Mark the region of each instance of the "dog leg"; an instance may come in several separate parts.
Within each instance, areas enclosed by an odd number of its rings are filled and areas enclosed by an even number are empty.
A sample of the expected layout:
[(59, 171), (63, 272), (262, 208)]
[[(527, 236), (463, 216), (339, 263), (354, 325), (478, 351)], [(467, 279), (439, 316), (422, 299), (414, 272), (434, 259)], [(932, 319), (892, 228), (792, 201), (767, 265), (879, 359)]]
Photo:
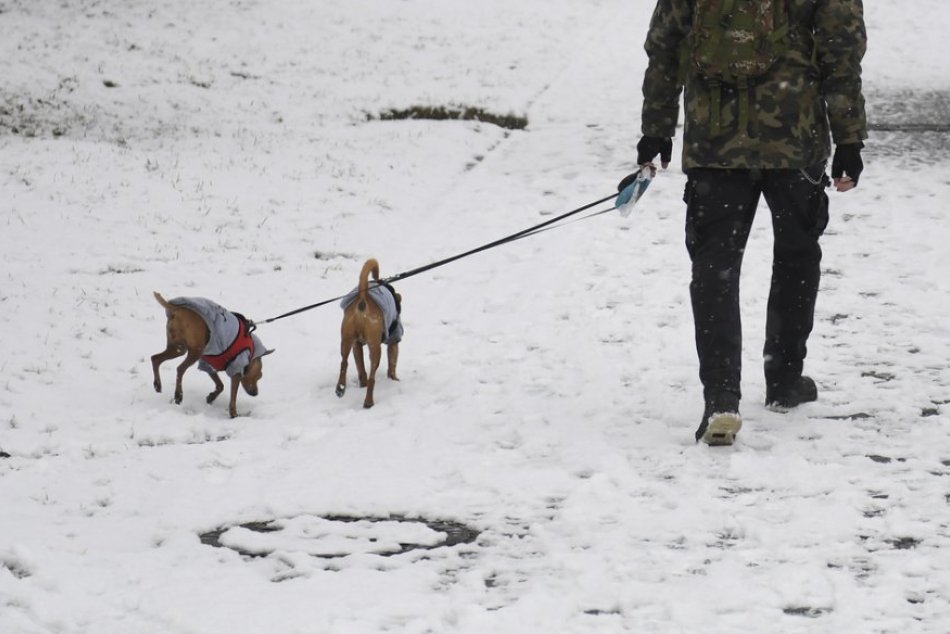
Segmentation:
[(353, 351), (354, 360), (357, 370), (359, 381), (360, 388), (367, 386), (367, 374), (364, 360), (363, 343), (358, 340), (354, 342)]
[(353, 345), (353, 341), (351, 338), (344, 336), (341, 342), (341, 360), (340, 371), (336, 388), (336, 395), (339, 397), (343, 397), (346, 390), (346, 378), (348, 366), (348, 358)]
[(371, 408), (374, 404), (373, 396), (375, 384), (375, 379), (376, 373), (380, 364), (382, 349), (380, 343), (368, 343), (370, 362), (370, 369), (368, 379), (366, 385), (366, 396), (364, 402), (364, 408)]
[(217, 372), (209, 374), (214, 383), (215, 388), (206, 398), (206, 402), (209, 404), (213, 403), (216, 398), (221, 394), (224, 388), (224, 384), (219, 377)]
[(387, 347), (387, 354), (388, 366), (387, 377), (393, 380), (399, 380), (396, 374), (396, 370), (398, 359), (398, 343), (390, 343)]
[(189, 350), (185, 360), (178, 366), (176, 376), (176, 385), (174, 398), (175, 404), (180, 404), (183, 397), (182, 380), (185, 372), (188, 368), (198, 361), (200, 357), (200, 352)]
[(180, 356), (185, 353), (185, 349), (181, 346), (169, 343), (164, 351), (151, 356), (151, 360), (153, 372), (153, 386), (156, 392), (162, 392), (162, 386), (159, 370), (159, 366), (164, 362), (173, 358)]
[(231, 379), (229, 409), (230, 418), (236, 418), (237, 416), (236, 400), (241, 379), (240, 375), (231, 376)]

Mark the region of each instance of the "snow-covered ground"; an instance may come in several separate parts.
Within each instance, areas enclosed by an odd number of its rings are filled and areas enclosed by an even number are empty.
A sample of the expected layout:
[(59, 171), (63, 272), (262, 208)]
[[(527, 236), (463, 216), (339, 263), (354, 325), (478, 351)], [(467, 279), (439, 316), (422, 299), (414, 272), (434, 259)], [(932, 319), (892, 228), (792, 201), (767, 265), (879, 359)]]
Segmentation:
[[(260, 397), (238, 396), (239, 418), (229, 420), (225, 402), (204, 403), (211, 382), (194, 368), (185, 377), (183, 403), (171, 403), (174, 361), (163, 366), (164, 394), (153, 391), (149, 357), (164, 348), (164, 313), (150, 294), (207, 296), (258, 321), (349, 291), (365, 258), (378, 257), (385, 277), (473, 248), (609, 194), (634, 161), (644, 57), (641, 46), (653, 3), (616, 0), (283, 0), (168, 0), (0, 0), (0, 344), (0, 631), (4, 634), (297, 633), (948, 632), (950, 619), (950, 288), (946, 281), (950, 191), (946, 136), (872, 135), (859, 190), (833, 195), (822, 288), (807, 370), (819, 383), (821, 399), (784, 416), (764, 409), (760, 365), (771, 241), (764, 207), (753, 232), (744, 270), (745, 426), (735, 447), (714, 449), (692, 443), (702, 406), (694, 359), (679, 164), (658, 176), (630, 219), (604, 215), (506, 245), (405, 280), (400, 382), (379, 379), (374, 409), (365, 410), (354, 378), (344, 399), (335, 397), (341, 311), (332, 305), (259, 326), (258, 335), (278, 352), (266, 358)], [(950, 58), (942, 53), (950, 15), (944, 0), (869, 0), (866, 80), (871, 116), (909, 95), (950, 90)], [(378, 113), (414, 106), (470, 106), (529, 119), (526, 131), (477, 122), (377, 121)], [(446, 522), (470, 527), (474, 540), (440, 548)]]

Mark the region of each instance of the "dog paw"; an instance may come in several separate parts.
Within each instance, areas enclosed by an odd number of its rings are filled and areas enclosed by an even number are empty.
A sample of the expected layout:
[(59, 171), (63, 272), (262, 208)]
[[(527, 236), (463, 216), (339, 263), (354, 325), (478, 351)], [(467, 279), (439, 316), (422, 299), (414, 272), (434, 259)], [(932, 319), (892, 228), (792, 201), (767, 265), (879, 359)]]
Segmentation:
[(343, 397), (345, 393), (346, 389), (346, 385), (340, 384), (336, 386), (335, 392), (338, 397)]
[(214, 401), (221, 392), (219, 391), (215, 391), (210, 393), (209, 393), (206, 398), (206, 402), (209, 404), (213, 403)]
[(364, 402), (363, 407), (366, 409), (372, 408), (374, 405), (375, 404), (371, 401), (366, 401), (368, 402)]
[(175, 404), (181, 404), (183, 397), (181, 393), (176, 393), (174, 397), (174, 400)]
[(162, 389), (162, 386), (160, 382), (155, 382), (154, 381), (153, 386), (156, 392), (161, 393)]

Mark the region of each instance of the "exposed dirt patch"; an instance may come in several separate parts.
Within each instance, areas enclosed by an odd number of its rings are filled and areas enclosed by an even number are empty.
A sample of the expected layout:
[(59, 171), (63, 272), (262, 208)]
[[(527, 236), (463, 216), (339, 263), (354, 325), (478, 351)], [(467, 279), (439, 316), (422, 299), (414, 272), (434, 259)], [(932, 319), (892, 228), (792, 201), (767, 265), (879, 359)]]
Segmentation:
[(509, 130), (522, 130), (527, 127), (528, 121), (526, 117), (512, 114), (501, 115), (489, 112), (481, 108), (466, 106), (414, 106), (404, 109), (391, 109), (383, 112), (376, 116), (368, 115), (368, 120), (472, 120), (492, 124)]

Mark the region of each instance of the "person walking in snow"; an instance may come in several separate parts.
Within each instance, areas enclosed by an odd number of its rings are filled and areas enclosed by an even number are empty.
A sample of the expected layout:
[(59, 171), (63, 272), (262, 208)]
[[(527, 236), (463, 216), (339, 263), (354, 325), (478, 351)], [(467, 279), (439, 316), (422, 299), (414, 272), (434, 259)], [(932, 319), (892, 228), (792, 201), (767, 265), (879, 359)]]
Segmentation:
[[(741, 328), (739, 297), (740, 270), (744, 251), (760, 196), (764, 197), (772, 216), (774, 249), (764, 348), (767, 407), (782, 411), (817, 399), (816, 383), (802, 372), (807, 342), (813, 326), (822, 252), (818, 242), (829, 220), (826, 165), (835, 144), (830, 173), (836, 190), (843, 193), (857, 186), (863, 165), (860, 153), (867, 135), (860, 66), (867, 45), (862, 0), (657, 0), (645, 44), (649, 64), (643, 81), (642, 136), (637, 146), (637, 164), (650, 166), (658, 154), (663, 169), (669, 165), (682, 91), (684, 98), (683, 168), (686, 174), (686, 247), (692, 263), (690, 291), (701, 382), (705, 401), (703, 416), (695, 436), (711, 445), (731, 445), (740, 428)], [(625, 190), (637, 174), (623, 178), (618, 189)]]

